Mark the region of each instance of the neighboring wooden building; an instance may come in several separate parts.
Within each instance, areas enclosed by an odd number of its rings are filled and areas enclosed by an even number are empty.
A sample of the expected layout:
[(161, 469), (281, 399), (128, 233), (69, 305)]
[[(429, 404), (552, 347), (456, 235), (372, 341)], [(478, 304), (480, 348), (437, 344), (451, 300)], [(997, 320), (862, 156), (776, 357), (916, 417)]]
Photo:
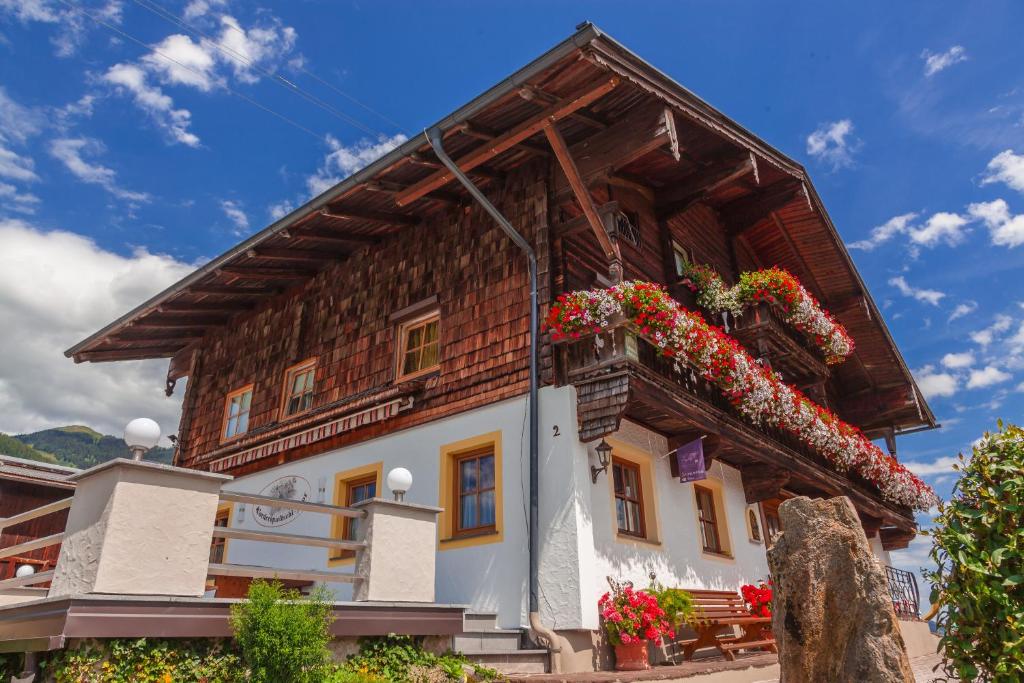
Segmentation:
[[(74, 468), (57, 465), (0, 454), (0, 518), (6, 518), (73, 495), (75, 485), (67, 479), (81, 470)], [(64, 531), (68, 514), (66, 510), (23, 523), (0, 529), (0, 548), (14, 545)], [(37, 572), (52, 569), (56, 562), (60, 547), (56, 545), (0, 560), (0, 580), (12, 578), (19, 567), (27, 564), (34, 567)]]
[[(529, 301), (528, 261), (439, 161), (419, 135), (67, 351), (79, 363), (170, 357), (168, 388), (188, 376), (176, 464), (235, 475), (234, 489), (347, 504), (382, 493), (384, 473), (398, 465), (411, 469), (415, 480), (407, 499), (444, 507), (438, 548), (438, 599), (498, 613), (499, 626), (525, 627)], [(536, 250), (542, 314), (561, 292), (609, 285), (619, 275), (664, 284), (682, 304), (695, 308), (693, 295), (679, 283), (678, 262), (708, 263), (730, 284), (744, 271), (778, 265), (791, 271), (848, 330), (857, 348), (847, 361), (833, 367), (768, 309), (743, 317), (733, 333), (754, 353), (843, 419), (895, 449), (895, 434), (936, 425), (927, 405), (803, 168), (587, 24), (573, 36), (439, 123), (446, 150)], [(822, 456), (779, 432), (757, 428), (705, 385), (682, 377), (642, 342), (634, 349), (619, 330), (604, 336), (607, 345), (553, 345), (545, 334), (540, 345), (540, 587), (543, 619), (585, 656), (606, 574), (646, 584), (652, 569), (666, 585), (731, 588), (765, 576), (764, 539), (778, 529), (777, 504), (788, 495), (850, 495), (880, 557), (908, 543), (916, 529), (911, 509), (886, 499), (869, 482), (835, 471)], [(703, 434), (714, 461), (704, 483), (679, 484), (664, 453)], [(294, 533), (355, 535), (355, 527), (319, 528), (307, 517), (236, 506), (226, 524), (292, 527)], [(353, 558), (309, 550), (283, 558), (300, 566), (345, 564)], [(233, 540), (224, 551), (235, 561), (260, 563), (261, 546)], [(614, 447), (610, 468), (592, 475), (595, 447), (604, 438)]]

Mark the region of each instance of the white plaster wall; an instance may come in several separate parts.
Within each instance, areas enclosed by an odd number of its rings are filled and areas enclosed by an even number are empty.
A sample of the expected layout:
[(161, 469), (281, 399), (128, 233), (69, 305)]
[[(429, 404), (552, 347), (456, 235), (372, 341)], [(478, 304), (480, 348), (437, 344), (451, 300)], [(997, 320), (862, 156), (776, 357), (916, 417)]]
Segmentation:
[[(256, 494), (274, 480), (287, 475), (300, 475), (310, 482), (312, 497), (316, 501), (319, 480), (326, 479), (326, 503), (333, 503), (334, 474), (382, 461), (384, 475), (398, 465), (409, 469), (415, 480), (405, 499), (413, 503), (443, 506), (438, 488), (441, 446), (490, 432), (502, 431), (503, 516), (504, 534), (502, 542), (438, 551), (436, 570), (436, 600), (441, 603), (468, 604), (476, 611), (498, 612), (498, 625), (512, 628), (525, 624), (528, 568), (525, 489), (528, 482), (528, 456), (525, 445), (527, 399), (513, 399), (327, 453), (283, 465), (229, 482), (224, 489)], [(328, 569), (326, 549), (230, 540), (227, 552), (231, 563), (307, 569)], [(304, 511), (288, 523), (272, 529), (283, 533), (319, 536), (330, 536), (329, 516)], [(237, 504), (232, 515), (232, 526), (253, 529), (264, 529), (254, 521), (252, 506), (247, 506), (241, 522)], [(338, 600), (351, 600), (352, 585), (342, 583), (330, 585)], [(352, 572), (352, 564), (329, 569), (341, 572)], [(383, 482), (378, 495), (391, 496)], [(552, 434), (551, 427), (542, 426), (541, 436)]]
[[(662, 585), (686, 588), (737, 590), (742, 584), (755, 582), (768, 577), (765, 545), (749, 541), (745, 518), (747, 508), (739, 470), (715, 461), (707, 478), (721, 483), (733, 559), (721, 558), (703, 553), (697, 524), (693, 484), (683, 484), (671, 476), (669, 458), (655, 458), (654, 473), (661, 542), (657, 545), (617, 539), (615, 514), (608, 489), (611, 485), (609, 477), (602, 474), (593, 488), (592, 503), (595, 550), (594, 581), (598, 586), (591, 597), (592, 623), (597, 624), (596, 600), (607, 588), (605, 577), (630, 580), (640, 588), (649, 585), (649, 572), (654, 571)], [(616, 437), (655, 456), (661, 456), (670, 450), (664, 438), (637, 425), (624, 421)]]
[(880, 535), (877, 532), (874, 537), (868, 539), (870, 547), (873, 553), (880, 561), (884, 565), (891, 565), (891, 560), (889, 551), (885, 550), (881, 541)]

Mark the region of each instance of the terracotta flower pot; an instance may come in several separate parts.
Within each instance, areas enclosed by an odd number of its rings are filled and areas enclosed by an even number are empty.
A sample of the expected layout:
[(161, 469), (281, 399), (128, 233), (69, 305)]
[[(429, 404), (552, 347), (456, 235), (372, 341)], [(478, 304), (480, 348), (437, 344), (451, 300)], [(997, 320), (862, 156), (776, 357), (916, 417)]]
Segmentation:
[(645, 670), (650, 669), (648, 653), (648, 640), (642, 640), (629, 644), (620, 644), (614, 646), (616, 661), (615, 669), (619, 671), (632, 671)]

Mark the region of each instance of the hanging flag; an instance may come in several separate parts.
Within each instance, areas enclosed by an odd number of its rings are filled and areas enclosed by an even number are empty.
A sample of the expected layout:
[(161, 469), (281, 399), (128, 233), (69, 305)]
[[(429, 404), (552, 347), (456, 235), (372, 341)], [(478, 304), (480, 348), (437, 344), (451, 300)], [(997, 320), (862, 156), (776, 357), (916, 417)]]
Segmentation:
[(680, 483), (684, 483), (703, 480), (707, 478), (703, 449), (703, 439), (699, 438), (691, 442), (679, 447), (675, 454)]

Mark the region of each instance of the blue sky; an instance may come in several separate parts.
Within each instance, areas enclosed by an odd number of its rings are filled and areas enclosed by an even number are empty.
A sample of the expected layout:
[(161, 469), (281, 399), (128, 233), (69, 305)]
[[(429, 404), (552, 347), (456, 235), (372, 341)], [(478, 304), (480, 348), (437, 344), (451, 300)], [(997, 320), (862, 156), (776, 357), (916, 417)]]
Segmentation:
[[(1019, 37), (1024, 5), (1014, 3), (531, 2), (244, 3), (228, 0), (89, 0), (0, 0), (0, 236), (5, 263), (0, 278), (0, 315), (19, 324), (0, 340), (0, 431), (19, 432), (78, 420), (112, 433), (137, 411), (151, 413), (173, 431), (178, 403), (161, 398), (163, 362), (75, 367), (59, 353), (84, 335), (357, 167), (452, 110), (567, 36), (578, 22), (588, 19), (770, 143), (807, 165), (819, 191), (944, 428), (900, 439), (900, 456), (946, 495), (952, 482), (951, 459), (1000, 418), (1019, 422), (1024, 385), (1024, 246), (1024, 47)], [(318, 107), (267, 75), (275, 73), (321, 101)], [(221, 48), (161, 16), (163, 10), (212, 38)], [(918, 541), (902, 562), (917, 564), (925, 546)], [(288, 124), (239, 95), (290, 119)]]

